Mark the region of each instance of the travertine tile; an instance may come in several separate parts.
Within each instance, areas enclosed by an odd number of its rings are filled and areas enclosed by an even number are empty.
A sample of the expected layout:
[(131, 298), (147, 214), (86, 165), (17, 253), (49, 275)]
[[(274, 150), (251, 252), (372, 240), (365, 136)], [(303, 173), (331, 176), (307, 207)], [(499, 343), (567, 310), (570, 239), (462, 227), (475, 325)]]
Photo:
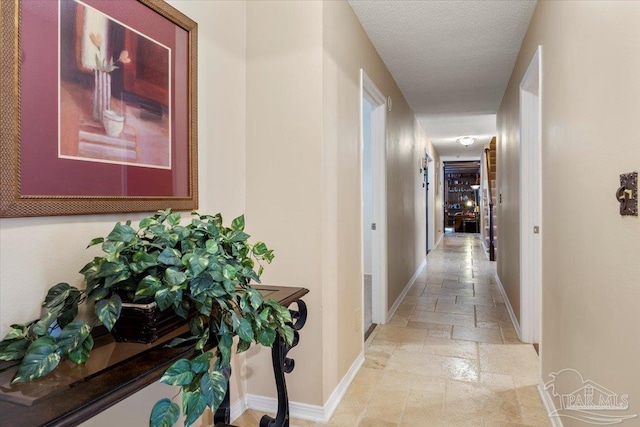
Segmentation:
[[(478, 328), (497, 329), (499, 330), (500, 329), (500, 325), (498, 323), (490, 322), (486, 322), (478, 321), (477, 320), (476, 325)], [(504, 340), (504, 335), (503, 338)]]
[(386, 421), (373, 418), (363, 418), (358, 425), (358, 427), (397, 427), (398, 425), (397, 423), (391, 422)]
[(410, 318), (410, 321), (434, 323), (449, 325), (468, 326), (474, 327), (475, 323), (474, 316), (455, 314), (432, 312), (414, 312)]
[(524, 424), (538, 427), (551, 427), (551, 423), (548, 414), (545, 409), (535, 408), (531, 408), (524, 406), (521, 407), (522, 415), (522, 419)]
[(470, 421), (468, 415), (452, 412), (448, 412), (439, 410), (435, 411), (427, 410), (421, 408), (407, 407), (404, 413), (400, 427), (416, 427), (420, 426), (437, 427), (470, 427)]
[(421, 352), (437, 355), (455, 357), (459, 357), (476, 360), (478, 356), (477, 343), (473, 342), (450, 339), (434, 337), (427, 337), (427, 338)]
[(452, 326), (445, 330), (428, 329), (428, 336), (430, 337), (434, 337), (445, 338), (450, 339), (452, 334)]
[(360, 407), (343, 407), (342, 402), (332, 416), (327, 425), (334, 427), (352, 427), (357, 426), (361, 419), (365, 409), (364, 406)]
[(495, 391), (481, 384), (466, 383), (454, 381), (448, 381), (445, 394), (445, 410), (465, 413), (483, 419), (493, 419), (514, 422), (522, 422), (522, 417), (517, 397), (515, 390), (509, 390)]
[(493, 307), (484, 305), (476, 305), (476, 315), (478, 321), (498, 323), (498, 324), (508, 326), (512, 326), (511, 319), (507, 310), (505, 306), (497, 306)]
[(541, 399), (536, 385), (529, 385), (531, 386), (520, 387), (516, 388), (516, 391), (520, 405), (534, 409), (545, 409), (544, 405)]
[(423, 342), (427, 335), (426, 331), (405, 328), (392, 325), (383, 325), (378, 332), (375, 339), (397, 342)]
[(387, 365), (387, 369), (403, 372), (417, 373), (437, 378), (442, 378), (463, 381), (477, 382), (479, 377), (478, 366), (477, 361), (458, 357), (454, 357), (435, 355), (424, 353), (402, 352), (396, 350), (391, 357)]
[(370, 400), (368, 405), (364, 413), (364, 417), (398, 424), (404, 410), (409, 391), (408, 389), (400, 390), (376, 389)]
[(391, 354), (386, 352), (378, 351), (374, 351), (368, 350), (365, 355), (365, 361), (363, 367), (375, 369), (384, 369), (387, 364)]
[(534, 427), (532, 426), (528, 426), (524, 424), (510, 422), (504, 421), (490, 420), (485, 419), (483, 422), (482, 426), (485, 427)]
[(437, 299), (436, 297), (422, 296), (412, 296), (408, 295), (405, 297), (405, 301), (410, 304), (412, 304), (416, 307), (420, 306), (422, 310), (426, 310), (433, 311), (436, 304)]
[(508, 375), (481, 372), (480, 383), (484, 386), (494, 391), (512, 390), (516, 390), (515, 382), (512, 376)]
[(516, 332), (515, 331), (512, 326), (506, 326), (500, 325), (500, 329), (502, 333), (503, 338), (503, 342), (506, 344), (517, 344), (522, 343), (519, 339)]
[(462, 296), (466, 296), (470, 297), (473, 296), (473, 289), (463, 289), (447, 288), (438, 286), (428, 285), (425, 289), (423, 296), (451, 295)]
[(406, 404), (406, 408), (419, 409), (427, 411), (438, 411), (444, 409), (444, 397), (445, 387), (435, 388), (431, 389), (411, 389)]
[(372, 352), (383, 352), (390, 355), (396, 347), (397, 343), (392, 341), (388, 341), (381, 339), (374, 339), (368, 347), (367, 352), (371, 351)]
[(502, 336), (500, 330), (484, 328), (480, 328), (460, 326), (455, 325), (453, 329), (452, 339), (457, 339), (470, 341), (474, 341), (482, 343), (487, 343), (502, 344)]
[(537, 376), (539, 362), (538, 357), (532, 345), (524, 344), (508, 344), (500, 345), (479, 343), (479, 349), (481, 370), (484, 372), (497, 373), (515, 376), (528, 372)]
[(403, 318), (399, 317), (398, 318), (394, 317), (394, 318), (390, 320), (387, 324), (388, 325), (403, 327), (407, 326), (408, 320), (407, 318)]
[(495, 306), (495, 304), (492, 297), (488, 296), (458, 296), (456, 300), (456, 304), (471, 304), (481, 306)]
[(472, 316), (474, 316), (475, 311), (474, 309), (474, 305), (461, 303), (457, 304), (442, 303), (438, 303), (435, 307), (435, 311), (438, 312), (448, 313), (455, 314), (462, 314)]
[(441, 378), (435, 378), (420, 372), (399, 371), (390, 369), (386, 369), (377, 385), (380, 388), (395, 390), (404, 390), (408, 389), (415, 390), (439, 390), (444, 392), (445, 384), (445, 380)]
[[(505, 305), (494, 279), (495, 263), (488, 262), (474, 235), (447, 235), (437, 249), (428, 254), (426, 269), (418, 278), (392, 319), (385, 325), (379, 325), (365, 344), (365, 363), (352, 382), (335, 412), (326, 424), (291, 419), (291, 427), (333, 426), (339, 427), (534, 427), (551, 425), (537, 391), (538, 377), (538, 358), (532, 346), (518, 341)], [(242, 427), (257, 426), (262, 413), (248, 411), (232, 424)]]
[(440, 303), (455, 304), (456, 302), (456, 296), (454, 295), (438, 295), (437, 297), (437, 301), (438, 305)]
[(473, 283), (469, 282), (464, 282), (449, 280), (444, 280), (443, 283), (442, 287), (452, 289), (464, 289), (473, 290)]

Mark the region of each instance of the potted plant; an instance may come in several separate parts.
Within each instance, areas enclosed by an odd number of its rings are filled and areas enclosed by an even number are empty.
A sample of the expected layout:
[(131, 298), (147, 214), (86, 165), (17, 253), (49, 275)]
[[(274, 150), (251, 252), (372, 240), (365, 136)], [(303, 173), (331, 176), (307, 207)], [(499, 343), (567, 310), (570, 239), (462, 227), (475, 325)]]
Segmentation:
[[(279, 333), (290, 346), (294, 337), (289, 310), (272, 300), (264, 301), (259, 291), (252, 288), (250, 282), (260, 282), (264, 262), (270, 263), (274, 254), (262, 241), (251, 245), (244, 230), (244, 215), (234, 219), (229, 227), (225, 227), (221, 216), (192, 214), (190, 223), (181, 226), (181, 215), (167, 210), (141, 220), (136, 231), (129, 222), (117, 223), (107, 238), (94, 238), (88, 246), (100, 244), (105, 255), (96, 257), (80, 271), (86, 279), (86, 288), (82, 290), (61, 282), (50, 289), (43, 304), (44, 314), (41, 318), (22, 325), (12, 325), (10, 331), (0, 343), (0, 360), (23, 360), (12, 383), (31, 381), (50, 373), (64, 357), (79, 365), (87, 361), (93, 346), (92, 327), (101, 323), (111, 332), (121, 316), (123, 301), (157, 305), (159, 312), (173, 311), (179, 317), (188, 321), (191, 335), (173, 340), (170, 345), (192, 344), (201, 353), (192, 360), (181, 359), (166, 370), (160, 382), (182, 387), (181, 400), (186, 427), (191, 425), (209, 406), (215, 413), (226, 393), (234, 337), (238, 337), (237, 353), (246, 351), (253, 342), (270, 347)], [(172, 426), (180, 416), (180, 407), (169, 399), (162, 399), (155, 404), (150, 417), (150, 426)], [(94, 304), (96, 318), (88, 323), (78, 319), (78, 306), (83, 303)], [(216, 345), (213, 351), (203, 350), (212, 340)]]

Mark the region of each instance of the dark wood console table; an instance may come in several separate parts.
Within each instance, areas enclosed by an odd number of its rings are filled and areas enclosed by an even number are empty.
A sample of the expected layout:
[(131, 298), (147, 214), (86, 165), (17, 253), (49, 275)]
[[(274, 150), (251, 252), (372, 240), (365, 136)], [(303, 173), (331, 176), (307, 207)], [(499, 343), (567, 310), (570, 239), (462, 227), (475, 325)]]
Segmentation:
[[(165, 348), (165, 344), (175, 337), (189, 332), (185, 325), (150, 344), (118, 343), (108, 334), (96, 336), (94, 349), (88, 363), (79, 366), (67, 361), (60, 364), (58, 368), (43, 378), (29, 383), (11, 385), (10, 382), (17, 369), (19, 362), (0, 362), (0, 419), (2, 426), (76, 426), (158, 380), (167, 368), (179, 359), (193, 357), (198, 354), (190, 347)], [(289, 427), (288, 399), (284, 374), (293, 371), (294, 361), (285, 356), (290, 349), (278, 335), (271, 352), (278, 396), (278, 412), (275, 419), (265, 415), (260, 423), (260, 427)], [(298, 332), (304, 325), (307, 313), (306, 306), (301, 298), (310, 291), (302, 288), (257, 285), (253, 287), (260, 291), (265, 299), (272, 299), (287, 307), (297, 303), (297, 310), (291, 309), (295, 334), (293, 347), (298, 344), (299, 336)], [(229, 401), (227, 396), (214, 421), (228, 423)], [(220, 414), (225, 414), (224, 419), (220, 419)]]

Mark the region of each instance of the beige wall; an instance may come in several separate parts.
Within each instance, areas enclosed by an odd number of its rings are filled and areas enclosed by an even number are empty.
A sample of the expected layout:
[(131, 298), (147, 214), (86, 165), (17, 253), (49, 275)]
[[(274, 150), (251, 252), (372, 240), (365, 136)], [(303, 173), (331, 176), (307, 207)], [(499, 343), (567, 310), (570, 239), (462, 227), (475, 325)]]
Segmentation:
[[(200, 211), (211, 213), (221, 212), (229, 220), (245, 211), (245, 143), (245, 2), (227, 2), (175, 1), (171, 3), (199, 23), (199, 155)], [(123, 214), (64, 217), (0, 219), (0, 334), (5, 335), (11, 323), (25, 322), (39, 316), (39, 301), (43, 299), (49, 287), (62, 280), (76, 286), (82, 286), (82, 276), (77, 272), (99, 251), (84, 249), (92, 237), (107, 235), (117, 220), (141, 218), (144, 214)], [(112, 425), (116, 422), (126, 420), (126, 425), (145, 425), (152, 406), (159, 396), (169, 396), (173, 393), (166, 385), (157, 385), (150, 389), (146, 389), (113, 410), (95, 418), (90, 425)], [(237, 383), (234, 389), (238, 390), (241, 385)], [(247, 229), (253, 229), (250, 221)]]
[[(424, 156), (424, 149), (438, 157), (388, 70), (374, 48), (349, 5), (340, 1), (326, 1), (323, 7), (324, 18), (323, 25), (325, 54), (324, 58), (325, 126), (325, 151), (337, 155), (338, 160), (339, 198), (351, 214), (351, 223), (344, 220), (338, 224), (338, 235), (346, 235), (339, 229), (342, 224), (344, 231), (359, 228), (359, 190), (360, 180), (358, 167), (359, 155), (358, 125), (359, 115), (359, 69), (363, 69), (382, 93), (393, 100), (393, 108), (387, 115), (386, 165), (387, 169), (388, 273), (389, 288), (388, 307), (392, 306), (425, 255), (425, 211), (422, 177), (418, 171), (419, 159)], [(346, 254), (351, 253), (360, 257), (359, 241), (352, 236), (351, 246), (339, 244)], [(353, 260), (339, 256), (347, 268), (358, 260), (355, 256)], [(360, 280), (354, 273), (347, 281)]]
[(418, 172), (419, 158), (423, 157), (429, 141), (390, 74), (369, 40), (349, 5), (341, 1), (328, 1), (323, 3), (323, 115), (324, 221), (325, 236), (323, 291), (334, 290), (323, 295), (324, 307), (333, 311), (325, 316), (324, 343), (324, 398), (327, 399), (361, 350), (363, 332), (360, 328), (362, 292), (361, 280), (361, 195), (359, 122), (360, 118), (360, 69), (364, 70), (384, 96), (390, 96), (393, 101), (393, 110), (387, 113), (386, 154), (387, 181), (388, 261), (388, 309), (392, 305), (425, 256), (425, 204), (422, 177)]
[[(296, 368), (287, 378), (291, 400), (319, 405), (323, 404), (322, 387), (322, 324), (325, 314), (323, 305), (322, 226), (322, 7), (321, 2), (247, 2), (247, 125), (246, 142), (247, 164), (246, 214), (252, 235), (266, 242), (275, 252), (275, 260), (265, 271), (262, 283), (306, 287), (312, 292), (306, 297), (310, 315), (299, 344), (290, 354), (296, 361)], [(269, 369), (257, 368), (271, 365), (269, 351), (250, 352), (247, 369), (248, 393), (275, 397), (273, 374)]]
[[(543, 187), (543, 282), (542, 297), (543, 301), (541, 355), (543, 380), (548, 381), (548, 373), (574, 367), (586, 378), (592, 380), (619, 394), (629, 394), (630, 414), (640, 414), (640, 386), (637, 363), (640, 358), (640, 339), (638, 335), (640, 290), (640, 220), (636, 217), (621, 217), (615, 196), (620, 174), (638, 170), (640, 163), (640, 122), (637, 117), (640, 106), (640, 80), (637, 76), (640, 65), (640, 2), (560, 2), (544, 1), (539, 3), (523, 45), (499, 113), (500, 151), (510, 159), (517, 158), (518, 142), (518, 86), (537, 46), (543, 45), (542, 136)], [(517, 225), (517, 211), (502, 209), (500, 219), (499, 261), (504, 268), (504, 240), (515, 248), (517, 232), (509, 234), (502, 228), (506, 221)], [(518, 164), (505, 165), (501, 156), (500, 175), (504, 193), (505, 168), (510, 179), (517, 179)], [(574, 420), (563, 419), (565, 426), (584, 425)], [(623, 424), (639, 425), (636, 419)]]
[(501, 107), (497, 116), (497, 151), (496, 172), (497, 184), (496, 207), (499, 220), (496, 247), (497, 273), (508, 297), (516, 317), (520, 322), (520, 278), (519, 197), (519, 106), (518, 81), (513, 89), (511, 83), (502, 101)]
[[(298, 366), (288, 378), (291, 400), (318, 405), (323, 405), (362, 350), (361, 305), (360, 143), (359, 136), (360, 104), (360, 68), (364, 69), (385, 96), (392, 96), (394, 109), (387, 115), (387, 184), (390, 189), (388, 202), (389, 238), (389, 308), (393, 303), (424, 258), (425, 213), (422, 179), (418, 172), (418, 162), (429, 142), (392, 78), (346, 2), (249, 2), (247, 8), (247, 218), (257, 225), (254, 232), (276, 249), (276, 259), (264, 277), (266, 283), (281, 283), (309, 288), (311, 292), (307, 299), (311, 318), (302, 333), (300, 345), (291, 352)], [(267, 352), (251, 352), (248, 365), (248, 393), (274, 396), (272, 374), (254, 368), (268, 361)], [(273, 224), (287, 224), (286, 232)], [(430, 153), (437, 155), (429, 144)]]
[[(389, 238), (389, 308), (424, 258), (424, 195), (418, 165), (426, 147), (436, 162), (440, 159), (346, 2), (291, 1), (271, 2), (215, 1), (174, 1), (170, 2), (199, 23), (199, 152), (200, 212), (221, 212), (228, 220), (245, 211), (248, 233), (275, 249), (275, 262), (266, 268), (263, 283), (308, 287), (309, 319), (292, 354), (297, 367), (288, 377), (290, 400), (322, 406), (362, 350), (361, 235), (360, 213), (359, 82), (360, 68), (364, 68), (385, 96), (393, 98), (393, 110), (387, 116), (387, 161), (389, 196), (388, 204)], [(24, 293), (43, 296), (49, 286), (63, 280), (81, 286), (81, 277), (77, 272), (95, 253), (84, 248), (90, 238), (108, 233), (116, 220), (141, 218), (142, 214), (74, 217), (8, 219), (0, 220), (0, 329), (5, 333), (10, 323), (27, 321), (38, 315), (38, 305), (23, 297)], [(275, 389), (268, 351), (255, 349), (249, 352), (246, 365), (240, 361), (234, 375), (232, 402), (243, 392), (275, 397)], [(146, 423), (150, 407), (165, 391), (164, 384), (142, 392), (90, 421), (92, 426), (112, 424), (118, 415), (137, 425)], [(443, 221), (436, 210), (436, 227)], [(38, 259), (37, 269), (29, 262)]]

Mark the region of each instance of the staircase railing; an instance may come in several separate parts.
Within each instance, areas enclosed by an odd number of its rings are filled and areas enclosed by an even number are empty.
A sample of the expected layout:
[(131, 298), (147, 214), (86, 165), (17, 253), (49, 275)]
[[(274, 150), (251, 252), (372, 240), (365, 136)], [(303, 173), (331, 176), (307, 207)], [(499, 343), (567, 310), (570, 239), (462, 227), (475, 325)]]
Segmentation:
[(488, 187), (489, 219), (489, 257), (491, 261), (495, 261), (494, 229), (493, 202), (492, 194), (491, 173), (490, 163), (489, 158), (490, 154), (490, 149), (485, 147), (484, 151), (485, 155), (486, 166), (488, 181)]

